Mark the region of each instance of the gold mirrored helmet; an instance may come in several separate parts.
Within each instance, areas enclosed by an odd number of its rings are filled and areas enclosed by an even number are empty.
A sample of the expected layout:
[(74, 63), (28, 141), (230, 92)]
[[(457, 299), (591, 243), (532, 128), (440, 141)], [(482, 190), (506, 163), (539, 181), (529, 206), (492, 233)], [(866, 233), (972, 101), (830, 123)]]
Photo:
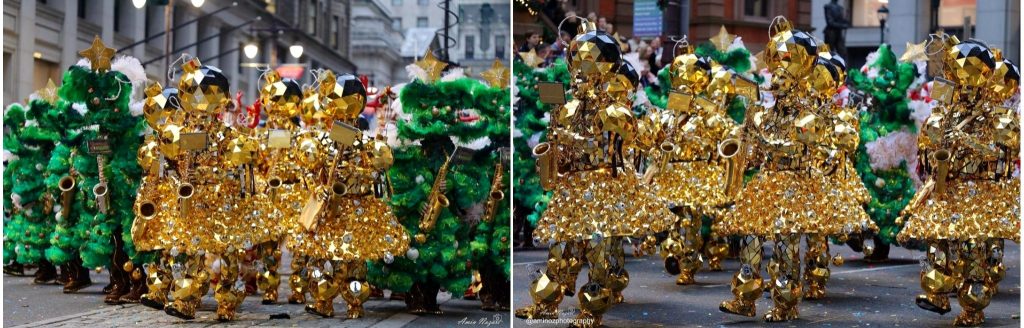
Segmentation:
[(366, 91), (365, 87), (359, 79), (351, 74), (346, 74), (336, 77), (333, 72), (327, 70), (320, 86), (320, 94), (322, 98), (322, 104), (325, 114), (334, 119), (346, 122), (354, 122), (358, 116), (364, 110), (366, 103)]
[(968, 40), (963, 42), (959, 42), (954, 38), (950, 38), (951, 46), (947, 49), (943, 59), (945, 66), (945, 77), (950, 80), (961, 86), (972, 88), (980, 88), (986, 86), (991, 76), (996, 64), (996, 60), (994, 55), (988, 46), (976, 40)]
[(266, 76), (264, 85), (260, 92), (260, 99), (267, 111), (268, 116), (275, 118), (281, 118), (288, 119), (300, 115), (300, 103), (303, 96), (302, 89), (299, 83), (293, 79), (287, 78), (282, 79), (278, 73), (274, 71), (269, 71)]
[(683, 53), (676, 56), (671, 64), (670, 68), (672, 87), (676, 90), (693, 94), (702, 92), (710, 81), (709, 72), (711, 68), (711, 64), (706, 58), (696, 55), (692, 45), (686, 44), (681, 47)]
[(614, 37), (596, 28), (591, 21), (580, 26), (580, 33), (570, 42), (568, 56), (568, 65), (571, 73), (589, 78), (596, 78), (616, 70), (621, 58), (618, 44)]
[(230, 95), (230, 82), (219, 68), (201, 64), (197, 58), (193, 58), (182, 65), (183, 74), (180, 79), (178, 88), (182, 94), (182, 104), (183, 109), (193, 115), (214, 115), (220, 112), (224, 106), (231, 102)]
[(841, 69), (831, 61), (820, 56), (816, 61), (815, 65), (810, 75), (807, 79), (809, 87), (821, 97), (832, 97), (842, 83), (841, 76)]
[(1004, 101), (1010, 98), (1018, 91), (1020, 75), (1019, 68), (1010, 61), (1002, 57), (1001, 52), (997, 49), (993, 48), (992, 50), (996, 58), (996, 62), (991, 77), (988, 81), (988, 85), (986, 89), (991, 91), (991, 96), (993, 101), (1000, 102)]
[(807, 76), (813, 68), (818, 52), (818, 42), (809, 34), (803, 31), (794, 29), (787, 20), (783, 19), (775, 26), (777, 31), (770, 39), (764, 51), (764, 58), (766, 66), (775, 77), (791, 81), (801, 79)]

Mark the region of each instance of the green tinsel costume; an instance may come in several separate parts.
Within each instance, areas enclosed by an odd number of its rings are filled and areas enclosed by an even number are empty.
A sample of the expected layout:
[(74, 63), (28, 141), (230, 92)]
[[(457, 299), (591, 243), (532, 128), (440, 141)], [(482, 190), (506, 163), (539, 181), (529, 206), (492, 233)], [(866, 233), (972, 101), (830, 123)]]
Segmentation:
[[(866, 211), (879, 228), (876, 240), (877, 253), (871, 256), (880, 259), (887, 257), (888, 245), (893, 243), (902, 226), (896, 223), (899, 213), (913, 197), (915, 189), (907, 167), (916, 163), (903, 163), (895, 167), (875, 170), (871, 166), (871, 157), (867, 150), (866, 145), (895, 132), (903, 131), (917, 135), (917, 129), (910, 115), (912, 111), (908, 106), (907, 91), (918, 75), (914, 63), (898, 62), (889, 45), (882, 44), (877, 52), (877, 59), (872, 63), (868, 63), (867, 68), (877, 70), (878, 75), (870, 79), (866, 73), (852, 69), (849, 74), (849, 84), (852, 88), (865, 93), (872, 99), (872, 105), (868, 110), (861, 113), (860, 123), (860, 141), (857, 152), (856, 169), (872, 197)], [(852, 246), (859, 248), (854, 242)]]
[[(437, 171), (455, 150), (452, 136), (466, 143), (482, 137), (508, 135), (508, 91), (489, 87), (478, 81), (466, 78), (429, 84), (416, 80), (405, 86), (400, 93), (403, 112), (411, 118), (398, 120), (398, 138), (402, 144), (394, 147), (394, 164), (390, 170), (394, 193), (392, 200), (393, 210), (410, 235), (414, 236), (420, 233), (421, 207), (429, 193)], [(370, 266), (368, 277), (371, 284), (400, 293), (408, 292), (406, 303), (413, 312), (430, 311), (439, 312), (436, 302), (436, 294), (441, 287), (459, 298), (470, 284), (473, 261), (471, 226), (465, 219), (466, 209), (486, 201), (494, 168), (494, 154), (500, 143), (492, 138), (492, 143), (474, 152), (471, 159), (450, 165), (447, 176), (447, 188), (444, 194), (450, 201), (450, 206), (442, 208), (432, 231), (425, 233), (424, 241), (412, 241), (405, 257), (396, 257), (392, 263), (374, 263)], [(489, 226), (477, 227), (477, 234), (499, 235), (502, 228), (490, 231)], [(476, 122), (462, 122), (473, 113), (462, 109), (474, 109), (479, 118)], [(507, 254), (504, 263), (493, 263), (508, 272)], [(480, 241), (490, 245), (494, 242), (485, 236)], [(501, 249), (480, 250), (487, 252), (502, 251)], [(495, 221), (502, 220), (499, 214)]]

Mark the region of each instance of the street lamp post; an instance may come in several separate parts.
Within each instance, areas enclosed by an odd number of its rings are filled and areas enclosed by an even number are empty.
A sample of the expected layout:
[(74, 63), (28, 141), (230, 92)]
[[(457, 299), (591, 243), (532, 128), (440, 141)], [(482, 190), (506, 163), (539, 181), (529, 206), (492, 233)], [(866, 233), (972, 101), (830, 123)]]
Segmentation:
[(886, 5), (882, 5), (877, 11), (877, 16), (880, 22), (881, 39), (881, 43), (885, 44), (885, 32), (886, 24), (889, 12), (889, 10)]

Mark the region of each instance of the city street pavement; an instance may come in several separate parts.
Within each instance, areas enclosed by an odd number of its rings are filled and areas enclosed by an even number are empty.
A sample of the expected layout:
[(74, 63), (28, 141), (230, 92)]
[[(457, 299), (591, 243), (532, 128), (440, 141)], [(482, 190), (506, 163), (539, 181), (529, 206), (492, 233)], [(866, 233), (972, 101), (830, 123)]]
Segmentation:
[[(625, 303), (614, 305), (604, 317), (604, 325), (610, 327), (761, 327), (952, 327), (952, 320), (961, 309), (955, 298), (951, 299), (953, 311), (943, 316), (923, 310), (914, 304), (914, 297), (921, 292), (919, 281), (920, 260), (925, 253), (896, 247), (892, 248), (889, 262), (876, 264), (866, 263), (848, 247), (832, 245), (833, 254), (838, 251), (846, 261), (843, 266), (833, 267), (825, 300), (801, 301), (799, 319), (788, 323), (766, 324), (761, 318), (771, 305), (766, 293), (757, 303), (757, 316), (752, 318), (727, 314), (718, 310), (719, 303), (732, 297), (728, 283), (740, 265), (733, 259), (727, 260), (721, 272), (702, 271), (696, 275), (697, 285), (677, 286), (674, 278), (665, 272), (660, 257), (656, 255), (644, 258), (632, 258), (631, 248), (627, 247), (627, 267), (631, 280), (624, 292)], [(1007, 241), (1004, 259), (1008, 269), (998, 293), (985, 311), (987, 317), (986, 327), (1020, 327), (1020, 245)], [(513, 303), (516, 308), (532, 304), (527, 288), (530, 283), (530, 272), (543, 268), (547, 253), (546, 249), (514, 252)], [(561, 320), (574, 318), (578, 303), (577, 297), (567, 297), (559, 307)], [(545, 323), (513, 318), (514, 327), (566, 327), (568, 322)], [(577, 287), (586, 283), (587, 271), (585, 266), (577, 281)]]
[[(205, 327), (213, 325), (219, 327), (401, 327), (507, 327), (510, 316), (508, 312), (488, 312), (480, 310), (480, 301), (473, 300), (452, 299), (449, 293), (440, 293), (438, 302), (445, 315), (413, 315), (406, 312), (404, 302), (385, 299), (371, 299), (366, 303), (366, 317), (352, 320), (343, 319), (346, 307), (340, 296), (335, 301), (335, 318), (323, 318), (306, 313), (301, 305), (287, 304), (289, 267), (282, 264), (282, 283), (279, 289), (280, 301), (284, 304), (272, 305), (260, 305), (261, 295), (249, 296), (239, 309), (237, 319), (229, 323), (217, 323), (215, 314), (216, 304), (211, 293), (204, 298), (195, 320), (187, 321), (176, 318), (159, 311), (137, 304), (110, 306), (103, 303), (102, 287), (107, 283), (108, 273), (92, 273), (93, 285), (75, 294), (63, 295), (59, 285), (33, 285), (31, 277), (4, 276), (4, 310), (3, 327), (117, 327), (136, 326), (161, 327), (167, 326), (182, 327)], [(290, 319), (270, 319), (270, 315), (287, 313)], [(287, 254), (284, 263), (290, 263)], [(391, 295), (386, 291), (385, 296)]]

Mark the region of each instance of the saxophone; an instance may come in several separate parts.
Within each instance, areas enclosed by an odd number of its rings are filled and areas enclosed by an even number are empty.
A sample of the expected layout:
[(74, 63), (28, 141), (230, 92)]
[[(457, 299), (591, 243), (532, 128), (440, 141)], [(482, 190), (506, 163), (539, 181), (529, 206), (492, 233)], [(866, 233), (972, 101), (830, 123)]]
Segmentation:
[(450, 205), (449, 201), (444, 194), (446, 187), (446, 176), (451, 158), (450, 156), (440, 168), (430, 191), (427, 197), (427, 201), (423, 206), (421, 210), (422, 218), (419, 224), (419, 228), (422, 233), (430, 232), (434, 227), (437, 219), (442, 209)]
[(505, 196), (503, 189), (504, 187), (502, 182), (503, 178), (503, 172), (501, 163), (496, 163), (495, 172), (492, 182), (492, 187), (489, 194), (489, 197), (486, 203), (484, 216), (482, 218), (484, 222), (491, 222), (496, 214), (499, 202), (503, 200)]

